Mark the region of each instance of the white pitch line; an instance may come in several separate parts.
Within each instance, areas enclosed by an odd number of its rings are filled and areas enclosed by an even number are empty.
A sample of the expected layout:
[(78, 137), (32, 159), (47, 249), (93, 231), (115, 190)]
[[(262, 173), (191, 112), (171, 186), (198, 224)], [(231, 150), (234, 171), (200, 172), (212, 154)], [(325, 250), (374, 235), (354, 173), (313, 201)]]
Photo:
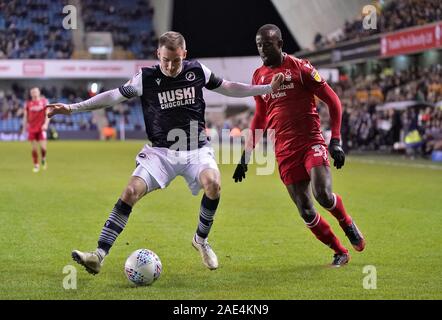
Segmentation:
[(350, 161), (361, 162), (359, 163), (376, 164), (398, 166), (416, 168), (427, 169), (438, 170), (442, 170), (442, 166), (433, 165), (429, 165), (413, 163), (407, 163), (390, 161), (378, 160), (367, 159), (349, 158)]

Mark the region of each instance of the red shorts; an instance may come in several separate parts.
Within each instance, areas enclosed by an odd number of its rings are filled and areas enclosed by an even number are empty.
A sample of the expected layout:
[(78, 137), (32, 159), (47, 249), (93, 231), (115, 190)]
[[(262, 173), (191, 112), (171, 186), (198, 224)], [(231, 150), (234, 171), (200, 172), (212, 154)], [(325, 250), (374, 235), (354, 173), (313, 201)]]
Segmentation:
[(293, 152), (285, 154), (282, 156), (278, 156), (277, 159), (281, 179), (285, 185), (295, 184), (301, 181), (310, 180), (310, 172), (313, 167), (324, 166), (330, 166), (328, 156), (326, 144), (322, 143), (309, 145)]
[(46, 131), (38, 131), (34, 132), (29, 132), (28, 135), (28, 140), (30, 141), (37, 140), (35, 141), (47, 140), (47, 136)]

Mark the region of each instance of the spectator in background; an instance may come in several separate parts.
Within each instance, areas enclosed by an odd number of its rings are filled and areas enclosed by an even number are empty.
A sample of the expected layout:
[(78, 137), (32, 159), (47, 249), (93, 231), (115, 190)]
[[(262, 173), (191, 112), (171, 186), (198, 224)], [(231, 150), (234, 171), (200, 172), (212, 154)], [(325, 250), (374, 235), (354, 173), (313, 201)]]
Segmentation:
[(113, 126), (109, 125), (106, 126), (101, 129), (101, 134), (102, 140), (115, 140), (117, 136), (117, 133)]
[[(336, 43), (346, 41), (353, 40), (369, 36), (378, 33), (390, 32), (414, 26), (426, 24), (442, 20), (442, 8), (440, 5), (440, 0), (409, 0), (405, 1), (390, 1), (382, 8), (379, 1), (375, 3), (377, 10), (379, 27), (374, 30), (366, 30), (362, 28), (362, 24), (364, 17), (360, 15), (352, 21), (346, 21), (342, 28), (342, 35), (334, 37), (331, 41), (327, 40), (327, 36), (319, 38), (318, 34), (315, 35), (313, 42), (315, 49), (318, 50)], [(339, 32), (334, 33), (339, 35)]]

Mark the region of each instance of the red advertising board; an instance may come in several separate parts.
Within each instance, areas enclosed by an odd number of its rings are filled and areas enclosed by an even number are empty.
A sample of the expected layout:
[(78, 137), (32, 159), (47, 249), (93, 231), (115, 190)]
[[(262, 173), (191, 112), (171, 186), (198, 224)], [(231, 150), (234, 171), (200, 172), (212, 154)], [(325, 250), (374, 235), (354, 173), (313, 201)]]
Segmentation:
[(416, 28), (409, 30), (392, 33), (382, 36), (381, 41), (381, 56), (391, 56), (423, 51), (435, 48), (439, 48), (441, 45), (441, 35), (442, 23), (433, 24), (433, 25)]

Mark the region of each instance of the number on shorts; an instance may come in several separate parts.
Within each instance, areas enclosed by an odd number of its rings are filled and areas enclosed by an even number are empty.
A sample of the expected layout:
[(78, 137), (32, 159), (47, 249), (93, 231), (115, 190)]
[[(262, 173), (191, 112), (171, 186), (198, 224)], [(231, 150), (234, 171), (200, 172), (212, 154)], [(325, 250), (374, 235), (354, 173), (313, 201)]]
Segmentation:
[(323, 157), (326, 161), (327, 159), (327, 151), (323, 145), (315, 145), (311, 147), (315, 152), (313, 155), (315, 157)]

